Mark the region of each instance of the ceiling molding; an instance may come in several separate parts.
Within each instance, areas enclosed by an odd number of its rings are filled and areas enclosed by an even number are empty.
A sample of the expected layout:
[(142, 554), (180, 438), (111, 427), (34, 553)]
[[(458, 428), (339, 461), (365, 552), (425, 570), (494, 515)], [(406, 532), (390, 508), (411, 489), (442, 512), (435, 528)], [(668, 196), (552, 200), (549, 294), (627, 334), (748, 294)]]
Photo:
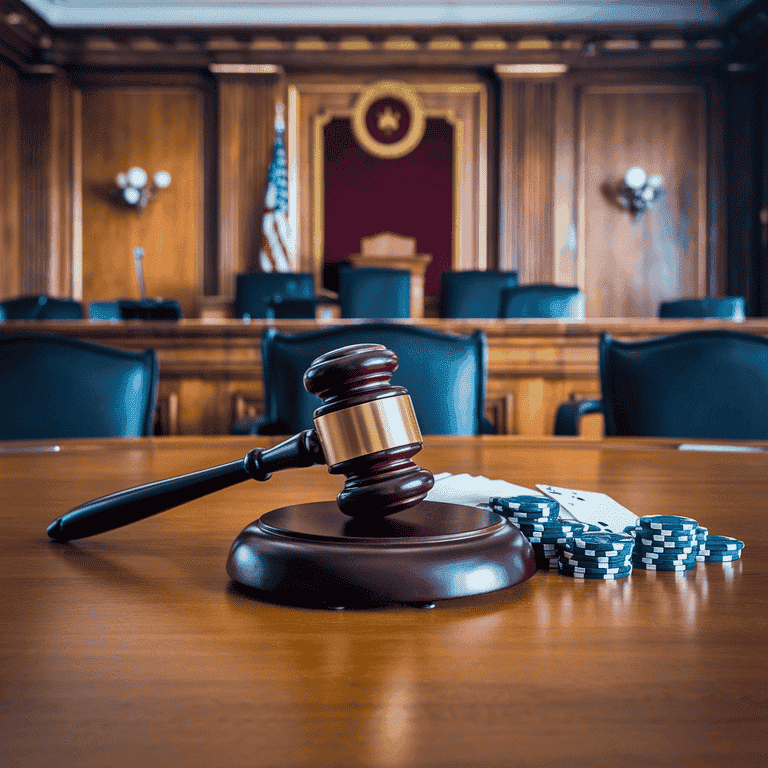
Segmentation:
[(297, 2), (289, 0), (263, 0), (259, 2), (231, 0), (23, 0), (52, 27), (202, 27), (255, 26), (264, 27), (293, 26), (368, 26), (512, 25), (700, 25), (723, 26), (748, 6), (750, 0), (615, 0), (607, 3), (590, 0), (570, 0), (566, 3), (550, 0), (465, 0), (458, 2), (439, 0), (390, 0), (383, 11), (381, 4), (372, 0), (326, 0), (321, 3)]

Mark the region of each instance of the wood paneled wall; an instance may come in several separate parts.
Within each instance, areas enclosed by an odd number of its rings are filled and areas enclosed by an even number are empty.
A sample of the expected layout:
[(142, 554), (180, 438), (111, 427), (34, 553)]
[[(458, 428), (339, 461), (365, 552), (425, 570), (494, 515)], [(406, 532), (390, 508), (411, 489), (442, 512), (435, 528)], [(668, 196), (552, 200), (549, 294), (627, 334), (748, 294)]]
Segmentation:
[[(186, 317), (197, 314), (197, 298), (203, 270), (203, 195), (204, 173), (203, 138), (204, 132), (202, 95), (194, 89), (164, 86), (150, 87), (85, 87), (82, 97), (82, 192), (83, 208), (82, 241), (82, 296), (85, 301), (139, 297), (132, 255), (133, 247), (145, 248), (144, 271), (148, 295), (179, 299)], [(171, 186), (159, 194), (141, 214), (123, 203), (115, 184), (115, 176), (132, 166), (144, 167), (150, 177), (159, 170), (169, 171), (172, 178)]]
[[(662, 299), (707, 295), (707, 128), (706, 95), (703, 88), (666, 84), (619, 84), (593, 85), (581, 88), (580, 111), (581, 156), (580, 179), (582, 183), (580, 222), (582, 234), (579, 256), (579, 276), (586, 292), (588, 317), (633, 317), (654, 316)], [(652, 207), (635, 219), (612, 202), (608, 191), (632, 165), (643, 167), (648, 174), (659, 173), (665, 180), (666, 194)]]
[(0, 298), (9, 298), (19, 294), (22, 288), (21, 237), (21, 163), (19, 117), (19, 85), (17, 71), (0, 61), (0, 185), (2, 189), (2, 204), (0, 204)]
[[(62, 72), (52, 67), (22, 75), (3, 65), (4, 137), (2, 156), (9, 202), (3, 211), (4, 295), (38, 291), (97, 300), (138, 295), (131, 251), (136, 245), (146, 249), (144, 267), (149, 295), (180, 299), (185, 316), (228, 316), (236, 273), (255, 268), (266, 174), (271, 157), (275, 101), (286, 101), (291, 176), (295, 184), (297, 268), (321, 274), (323, 229), (315, 127), (330, 114), (349, 114), (357, 96), (376, 74), (282, 73), (278, 67), (227, 68), (212, 73)], [(436, 74), (428, 70), (397, 74), (416, 88), (429, 111), (449, 115), (462, 129), (463, 149), (456, 159), (458, 171), (453, 267), (518, 269), (521, 281), (578, 284), (586, 290), (588, 317), (654, 316), (661, 299), (726, 292), (725, 245), (727, 233), (722, 220), (726, 167), (720, 116), (723, 84), (710, 74), (613, 71), (575, 71), (557, 78), (502, 78), (496, 90), (478, 73)], [(635, 163), (666, 178), (667, 194), (636, 221), (613, 204), (605, 190)], [(140, 215), (120, 203), (113, 177), (133, 165), (170, 172), (174, 181)]]
[[(590, 77), (582, 73), (551, 80), (507, 78), (502, 82), (501, 195), (500, 262), (504, 268), (519, 270), (521, 283), (546, 282), (580, 285), (586, 292), (588, 317), (654, 317), (662, 299), (722, 292), (725, 288), (718, 256), (722, 254), (722, 229), (713, 226), (721, 178), (710, 172), (722, 162), (722, 125), (711, 117), (719, 93), (715, 82), (705, 78), (692, 83), (682, 79), (603, 73)], [(611, 193), (629, 167), (638, 165), (665, 178), (666, 195), (637, 219), (616, 205)]]

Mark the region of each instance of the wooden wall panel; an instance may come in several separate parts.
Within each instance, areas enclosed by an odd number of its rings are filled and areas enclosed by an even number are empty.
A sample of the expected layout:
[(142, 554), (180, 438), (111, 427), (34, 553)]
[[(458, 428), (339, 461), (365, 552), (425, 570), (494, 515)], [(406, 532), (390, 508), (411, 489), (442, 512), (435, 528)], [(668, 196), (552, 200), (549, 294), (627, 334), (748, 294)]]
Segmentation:
[(556, 83), (550, 80), (513, 79), (505, 79), (502, 84), (502, 114), (500, 170), (499, 175), (502, 201), (500, 243), (500, 259), (502, 269), (517, 271), (520, 283), (554, 282), (553, 263), (553, 235), (555, 148), (555, 131)]
[(3, 190), (0, 208), (0, 299), (17, 296), (21, 291), (22, 268), (20, 247), (21, 233), (21, 179), (19, 113), (19, 85), (16, 70), (0, 62), (0, 186)]
[[(185, 316), (195, 316), (202, 278), (204, 157), (203, 152), (203, 96), (194, 90), (176, 87), (106, 87), (84, 89), (82, 96), (82, 217), (82, 294), (85, 301), (139, 296), (131, 249), (136, 246), (145, 248), (144, 269), (148, 295), (179, 299)], [(170, 187), (159, 194), (141, 215), (121, 203), (114, 181), (116, 175), (135, 165), (144, 168), (150, 176), (160, 170), (167, 170), (173, 178)]]
[[(610, 85), (584, 86), (580, 97), (580, 220), (579, 281), (586, 291), (588, 317), (654, 317), (661, 299), (707, 294), (707, 146), (706, 93), (704, 87), (668, 84)], [(636, 220), (612, 203), (605, 193), (606, 187), (622, 179), (626, 169), (637, 164), (650, 173), (659, 173), (665, 178), (666, 195)]]
[(19, 80), (19, 109), (21, 160), (21, 237), (20, 246), (23, 257), (21, 292), (65, 296), (72, 296), (72, 206), (73, 186), (72, 163), (73, 127), (73, 89), (66, 75), (52, 67), (43, 67), (41, 71), (23, 75)]
[(235, 276), (241, 272), (258, 271), (262, 219), (267, 176), (272, 154), (275, 132), (275, 106), (280, 97), (278, 73), (237, 77), (221, 76), (218, 85), (218, 124), (219, 146), (218, 158), (219, 212), (219, 273), (218, 288), (220, 294), (231, 298), (234, 294)]

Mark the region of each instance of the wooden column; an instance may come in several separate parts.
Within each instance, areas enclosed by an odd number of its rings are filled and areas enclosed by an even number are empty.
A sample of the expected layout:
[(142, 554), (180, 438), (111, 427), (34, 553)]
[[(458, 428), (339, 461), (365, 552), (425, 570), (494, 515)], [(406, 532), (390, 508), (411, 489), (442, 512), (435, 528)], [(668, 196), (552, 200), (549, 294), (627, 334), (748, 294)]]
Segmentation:
[(72, 171), (73, 121), (73, 88), (63, 71), (47, 65), (19, 78), (19, 111), (21, 162), (21, 218), (20, 251), (23, 256), (20, 292), (72, 296), (72, 245), (73, 175)]
[(235, 277), (239, 272), (257, 271), (262, 217), (267, 176), (272, 154), (275, 124), (275, 105), (279, 100), (282, 69), (271, 65), (212, 65), (211, 70), (218, 80), (218, 136), (219, 244), (219, 293), (223, 300), (230, 301), (234, 293)]

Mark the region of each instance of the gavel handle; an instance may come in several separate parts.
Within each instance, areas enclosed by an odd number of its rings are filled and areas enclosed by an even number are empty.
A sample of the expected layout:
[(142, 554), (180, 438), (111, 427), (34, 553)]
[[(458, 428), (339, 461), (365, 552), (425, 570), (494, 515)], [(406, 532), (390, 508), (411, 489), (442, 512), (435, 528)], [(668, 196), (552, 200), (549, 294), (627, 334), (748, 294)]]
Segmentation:
[(117, 492), (88, 502), (73, 509), (50, 524), (46, 532), (53, 540), (62, 541), (83, 538), (124, 526), (251, 478), (260, 481), (268, 480), (272, 472), (282, 469), (306, 467), (325, 463), (324, 454), (315, 430), (306, 430), (270, 449), (253, 448), (243, 459), (211, 468)]

